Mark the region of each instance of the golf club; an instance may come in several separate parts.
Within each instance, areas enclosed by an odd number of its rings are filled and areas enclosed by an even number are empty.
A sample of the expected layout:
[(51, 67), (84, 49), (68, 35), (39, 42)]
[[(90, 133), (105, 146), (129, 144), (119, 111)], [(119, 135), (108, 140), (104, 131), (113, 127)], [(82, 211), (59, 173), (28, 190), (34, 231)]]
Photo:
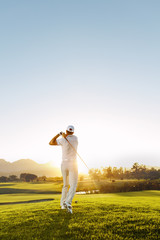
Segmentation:
[(76, 153), (83, 163), (84, 163), (88, 170), (89, 170), (88, 166), (87, 165), (81, 157), (73, 146), (66, 137), (64, 137), (66, 140), (70, 145)]

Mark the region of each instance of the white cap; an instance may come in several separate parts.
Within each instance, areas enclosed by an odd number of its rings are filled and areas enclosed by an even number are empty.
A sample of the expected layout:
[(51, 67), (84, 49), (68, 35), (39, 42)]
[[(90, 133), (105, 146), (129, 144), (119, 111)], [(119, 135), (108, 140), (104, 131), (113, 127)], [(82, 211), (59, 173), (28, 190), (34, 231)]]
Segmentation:
[(70, 125), (69, 125), (66, 130), (69, 132), (72, 132), (73, 134), (74, 130), (74, 126)]

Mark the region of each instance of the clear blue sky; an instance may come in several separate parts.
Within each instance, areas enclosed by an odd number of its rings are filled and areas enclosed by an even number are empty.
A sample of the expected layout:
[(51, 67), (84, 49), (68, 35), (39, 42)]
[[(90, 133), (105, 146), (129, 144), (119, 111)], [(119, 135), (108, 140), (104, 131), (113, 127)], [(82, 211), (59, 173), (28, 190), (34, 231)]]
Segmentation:
[(0, 109), (1, 113), (0, 136), (0, 157), (12, 162), (22, 158), (29, 158), (41, 163), (51, 161), (56, 165), (60, 165), (61, 157), (61, 148), (48, 146), (49, 140), (60, 131), (65, 129), (68, 124), (75, 124), (75, 133), (79, 138), (79, 152), (90, 167), (96, 167), (112, 165), (121, 166), (130, 166), (137, 161), (142, 164), (159, 166), (160, 161), (160, 67), (160, 13), (160, 0), (136, 0), (132, 1), (124, 0), (104, 0), (89, 0), (75, 1), (55, 0), (13, 1), (0, 1)]

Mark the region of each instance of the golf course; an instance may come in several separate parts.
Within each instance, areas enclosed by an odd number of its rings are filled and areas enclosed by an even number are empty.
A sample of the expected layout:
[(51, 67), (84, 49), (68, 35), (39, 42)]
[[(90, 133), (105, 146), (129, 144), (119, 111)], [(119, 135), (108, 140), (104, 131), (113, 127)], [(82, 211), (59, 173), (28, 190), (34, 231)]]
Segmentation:
[(119, 193), (93, 194), (75, 195), (73, 203), (73, 214), (70, 214), (65, 211), (60, 209), (60, 199), (61, 195), (58, 193), (59, 189), (58, 184), (56, 189), (56, 183), (35, 184), (29, 183), (1, 183), (0, 186), (0, 240), (39, 240), (68, 239), (109, 239), (117, 240), (130, 239), (153, 240), (160, 239), (160, 191), (147, 191)]

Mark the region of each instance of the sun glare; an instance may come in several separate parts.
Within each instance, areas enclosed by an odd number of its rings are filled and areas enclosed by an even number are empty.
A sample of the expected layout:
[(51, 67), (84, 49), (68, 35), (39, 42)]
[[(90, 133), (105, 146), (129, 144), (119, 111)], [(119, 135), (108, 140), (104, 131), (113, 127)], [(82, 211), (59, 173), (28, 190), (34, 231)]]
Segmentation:
[(80, 161), (82, 160), (78, 160), (78, 169), (79, 173), (82, 173), (87, 174), (88, 173), (88, 169), (87, 168), (84, 164), (84, 163)]

